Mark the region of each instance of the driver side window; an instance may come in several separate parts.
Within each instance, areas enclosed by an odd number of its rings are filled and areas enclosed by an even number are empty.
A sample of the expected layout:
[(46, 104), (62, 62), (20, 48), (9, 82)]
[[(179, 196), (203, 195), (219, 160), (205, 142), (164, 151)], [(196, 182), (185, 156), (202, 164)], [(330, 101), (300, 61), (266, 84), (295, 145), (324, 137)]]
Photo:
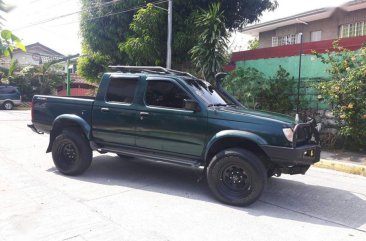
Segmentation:
[(151, 106), (155, 106), (173, 108), (184, 108), (184, 100), (190, 98), (185, 91), (184, 91), (178, 86), (174, 83), (169, 81), (159, 80), (149, 80), (148, 83), (145, 99), (146, 105)]

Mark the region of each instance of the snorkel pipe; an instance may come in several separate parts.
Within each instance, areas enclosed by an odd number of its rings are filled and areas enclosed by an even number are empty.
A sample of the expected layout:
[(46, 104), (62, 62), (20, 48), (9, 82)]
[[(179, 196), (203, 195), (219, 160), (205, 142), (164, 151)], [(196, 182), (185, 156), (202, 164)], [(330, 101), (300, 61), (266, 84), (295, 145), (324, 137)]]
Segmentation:
[(218, 91), (227, 98), (231, 101), (237, 106), (243, 107), (243, 105), (234, 97), (228, 93), (226, 91), (222, 86), (221, 81), (222, 83), (223, 78), (227, 76), (227, 73), (221, 72), (220, 72), (215, 75), (215, 84)]

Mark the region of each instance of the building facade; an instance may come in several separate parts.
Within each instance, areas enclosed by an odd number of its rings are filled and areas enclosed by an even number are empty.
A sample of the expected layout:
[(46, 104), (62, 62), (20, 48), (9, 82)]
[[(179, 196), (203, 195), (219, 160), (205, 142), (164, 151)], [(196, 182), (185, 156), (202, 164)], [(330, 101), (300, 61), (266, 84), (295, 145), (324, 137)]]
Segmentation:
[[(31, 44), (26, 46), (26, 52), (24, 52), (19, 49), (15, 49), (12, 55), (14, 60), (15, 58), (18, 62), (18, 66), (39, 65), (49, 62), (53, 60), (57, 60), (65, 57), (65, 56), (52, 49), (51, 49), (46, 46), (42, 44), (37, 42), (38, 43)], [(0, 59), (0, 66), (5, 67), (5, 68), (9, 67), (10, 61), (11, 61), (9, 57), (3, 57), (1, 58)]]
[(349, 38), (362, 36), (366, 36), (366, 1), (362, 0), (348, 2), (341, 6), (333, 8), (326, 8), (318, 9), (299, 14), (285, 18), (275, 20), (247, 27), (243, 32), (259, 38), (260, 48), (276, 47), (286, 45), (291, 45), (300, 43), (302, 35), (303, 43), (337, 39), (340, 38)]

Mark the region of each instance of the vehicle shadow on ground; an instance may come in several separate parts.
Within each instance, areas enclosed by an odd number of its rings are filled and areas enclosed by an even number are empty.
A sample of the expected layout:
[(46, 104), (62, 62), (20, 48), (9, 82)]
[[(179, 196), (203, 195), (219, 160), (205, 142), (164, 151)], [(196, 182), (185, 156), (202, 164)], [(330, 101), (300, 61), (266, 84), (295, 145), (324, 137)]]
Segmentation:
[[(250, 215), (259, 216), (267, 216), (277, 218), (330, 226), (342, 226), (354, 228), (366, 231), (366, 203), (364, 196), (362, 200), (362, 194), (356, 194), (343, 190), (321, 186), (310, 185), (291, 180), (278, 178), (269, 178), (266, 189), (259, 201), (248, 207), (232, 207), (218, 202), (211, 194), (205, 181), (197, 183), (200, 172), (190, 169), (145, 162), (137, 159), (129, 158), (122, 158), (110, 155), (95, 156), (92, 165), (83, 175), (71, 178), (86, 182), (90, 182), (105, 185), (112, 185), (160, 193), (198, 200), (212, 203), (216, 205), (224, 205), (230, 208), (244, 211)], [(49, 171), (58, 173), (53, 167)]]

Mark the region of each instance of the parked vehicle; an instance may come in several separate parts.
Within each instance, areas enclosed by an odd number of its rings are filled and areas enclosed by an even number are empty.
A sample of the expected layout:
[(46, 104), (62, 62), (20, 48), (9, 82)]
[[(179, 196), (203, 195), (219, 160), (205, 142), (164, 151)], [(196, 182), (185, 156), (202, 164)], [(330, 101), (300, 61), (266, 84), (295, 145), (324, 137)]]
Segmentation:
[(279, 114), (249, 110), (222, 89), (219, 80), (216, 88), (208, 83), (189, 74), (158, 67), (136, 67), (116, 66), (117, 71), (104, 74), (96, 98), (61, 97), (38, 95), (34, 96), (32, 104), (32, 124), (27, 125), (37, 133), (51, 133), (47, 152), (52, 152), (53, 162), (60, 172), (67, 175), (77, 175), (83, 173), (91, 164), (93, 151), (136, 157), (147, 160), (203, 169), (209, 187), (216, 198), (223, 202), (234, 205), (249, 205), (258, 199), (264, 189), (268, 177), (282, 174), (304, 174), (312, 164), (320, 160), (320, 152), (314, 122), (296, 124), (293, 118)]
[(13, 109), (14, 106), (17, 106), (21, 104), (21, 95), (19, 91), (16, 87), (8, 85), (0, 85), (0, 106), (6, 110), (10, 110)]

